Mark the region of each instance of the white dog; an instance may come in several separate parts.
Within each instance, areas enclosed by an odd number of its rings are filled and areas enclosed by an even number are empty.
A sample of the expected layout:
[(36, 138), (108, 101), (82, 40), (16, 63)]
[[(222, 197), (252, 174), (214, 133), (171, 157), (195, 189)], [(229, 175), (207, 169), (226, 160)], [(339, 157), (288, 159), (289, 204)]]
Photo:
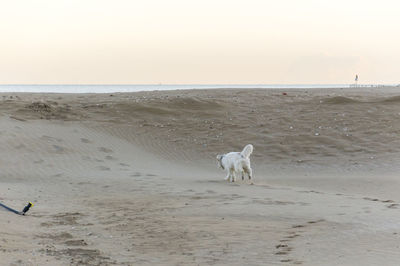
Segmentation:
[(220, 168), (227, 170), (227, 175), (225, 179), (230, 181), (235, 182), (237, 175), (241, 174), (243, 181), (245, 172), (248, 176), (249, 180), (252, 179), (252, 170), (250, 164), (250, 156), (253, 151), (253, 147), (250, 143), (244, 147), (243, 152), (232, 152), (225, 154), (217, 155), (217, 161)]

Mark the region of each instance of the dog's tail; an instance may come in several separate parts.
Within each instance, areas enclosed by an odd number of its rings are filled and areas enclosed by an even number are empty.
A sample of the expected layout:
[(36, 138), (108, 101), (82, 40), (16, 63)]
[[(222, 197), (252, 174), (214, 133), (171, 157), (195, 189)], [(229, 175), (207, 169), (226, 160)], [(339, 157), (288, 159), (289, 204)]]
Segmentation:
[(249, 158), (250, 156), (253, 151), (253, 145), (249, 144), (247, 145), (246, 145), (241, 153), (241, 155), (245, 158)]

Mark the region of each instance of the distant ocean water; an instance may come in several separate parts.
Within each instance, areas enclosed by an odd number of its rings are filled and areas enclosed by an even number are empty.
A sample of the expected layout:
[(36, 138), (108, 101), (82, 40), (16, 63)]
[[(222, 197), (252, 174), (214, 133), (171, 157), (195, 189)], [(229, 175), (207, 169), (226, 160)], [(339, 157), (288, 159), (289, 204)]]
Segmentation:
[(147, 85), (143, 84), (144, 85), (0, 85), (0, 92), (32, 92), (55, 93), (100, 93), (131, 92), (146, 91), (167, 90), (200, 89), (220, 89), (231, 88), (248, 89), (255, 88), (264, 89), (273, 88), (282, 89), (305, 88), (349, 88), (350, 84), (181, 84), (177, 85), (167, 84), (166, 85), (162, 84), (157, 85), (155, 84), (151, 84)]

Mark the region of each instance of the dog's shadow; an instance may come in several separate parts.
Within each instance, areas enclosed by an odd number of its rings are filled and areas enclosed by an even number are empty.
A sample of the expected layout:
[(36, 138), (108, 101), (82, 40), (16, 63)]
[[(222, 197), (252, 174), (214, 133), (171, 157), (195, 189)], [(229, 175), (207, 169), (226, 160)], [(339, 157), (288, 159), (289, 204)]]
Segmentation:
[(248, 185), (254, 185), (252, 181), (252, 183), (238, 182), (239, 181), (233, 182), (229, 182), (225, 180), (216, 180), (212, 179), (214, 180), (198, 180), (197, 183), (211, 183), (216, 184), (229, 185), (233, 186)]
[(196, 182), (201, 183), (222, 183), (220, 184), (224, 183), (227, 183), (227, 181), (221, 180), (199, 180)]

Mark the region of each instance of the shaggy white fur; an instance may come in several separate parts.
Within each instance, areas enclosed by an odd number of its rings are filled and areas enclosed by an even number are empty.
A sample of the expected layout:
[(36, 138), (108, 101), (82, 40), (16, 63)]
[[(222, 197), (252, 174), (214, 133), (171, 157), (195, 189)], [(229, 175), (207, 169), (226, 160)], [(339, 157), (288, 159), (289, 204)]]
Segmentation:
[(253, 151), (253, 145), (249, 144), (244, 147), (243, 152), (232, 152), (225, 154), (217, 155), (217, 161), (220, 168), (227, 170), (227, 175), (225, 179), (231, 182), (235, 182), (237, 175), (241, 174), (243, 181), (244, 179), (244, 174), (248, 175), (249, 180), (252, 179), (252, 171), (250, 163), (250, 156)]

